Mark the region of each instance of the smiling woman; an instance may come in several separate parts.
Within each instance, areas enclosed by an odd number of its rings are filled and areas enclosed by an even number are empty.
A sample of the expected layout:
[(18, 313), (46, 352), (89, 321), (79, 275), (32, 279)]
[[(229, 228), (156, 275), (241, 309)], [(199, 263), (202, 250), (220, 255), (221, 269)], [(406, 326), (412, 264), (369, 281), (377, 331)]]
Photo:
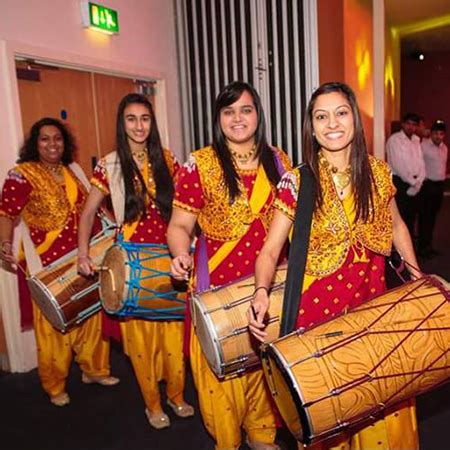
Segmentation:
[[(266, 140), (264, 114), (259, 96), (252, 86), (243, 82), (233, 82), (224, 88), (217, 97), (214, 109), (213, 134), (213, 145), (194, 151), (177, 176), (173, 215), (169, 224), (168, 241), (173, 258), (171, 267), (172, 275), (178, 279), (190, 279), (192, 291), (199, 292), (230, 283), (253, 273), (255, 259), (267, 233), (268, 224), (272, 215), (275, 187), (281, 176), (291, 165), (284, 152), (269, 145)], [(246, 429), (248, 446), (253, 449), (274, 449), (279, 448), (274, 442), (276, 429), (274, 415), (260, 369), (219, 380), (208, 364), (206, 348), (201, 349), (201, 325), (191, 328), (190, 357), (194, 379), (199, 393), (200, 406), (205, 425), (216, 441), (216, 449), (238, 449), (241, 442), (241, 428)], [(202, 230), (197, 240), (194, 255), (189, 254), (197, 222)]]
[[(354, 93), (347, 85), (340, 83), (325, 83), (314, 92), (307, 108), (303, 130), (303, 158), (312, 171), (316, 188), (316, 195), (302, 291), (288, 300), (299, 306), (294, 309), (295, 329), (307, 329), (322, 323), (384, 292), (386, 288), (384, 275), (385, 257), (391, 253), (392, 244), (404, 258), (412, 264), (409, 268), (412, 277), (421, 276), (407, 228), (400, 216), (394, 198), (395, 190), (389, 168), (385, 162), (376, 159), (368, 154), (359, 110)], [(267, 238), (256, 261), (255, 272), (255, 284), (258, 288), (253, 297), (253, 310), (248, 311), (249, 328), (255, 337), (264, 343), (268, 336), (264, 319), (269, 306), (269, 292), (279, 255), (291, 230), (297, 211), (305, 199), (299, 192), (302, 180), (301, 171), (297, 168), (284, 175), (279, 184), (274, 215)], [(402, 449), (418, 449), (414, 407), (412, 402), (405, 402), (383, 419), (351, 436), (336, 436), (337, 446), (327, 442), (321, 449), (328, 448), (359, 450), (365, 448)], [(291, 251), (298, 245), (294, 240)]]
[[(13, 256), (12, 241), (14, 224), (18, 218), (23, 221), (25, 261), (20, 261), (32, 275), (76, 249), (76, 236), (80, 210), (87, 196), (86, 178), (80, 167), (73, 160), (75, 147), (73, 138), (64, 124), (54, 118), (44, 118), (35, 123), (31, 128), (30, 135), (21, 150), (18, 165), (9, 172), (4, 184), (0, 204), (0, 259), (13, 264), (17, 262)], [(83, 372), (82, 381), (86, 383), (95, 382), (104, 385), (118, 384), (119, 379), (109, 376), (109, 342), (102, 339), (102, 327), (101, 314), (97, 313), (70, 331), (64, 334), (55, 329), (33, 301), (33, 325), (37, 341), (39, 374), (43, 388), (54, 405), (63, 406), (71, 402), (65, 385), (72, 358), (72, 352), (76, 352), (76, 358)], [(94, 227), (98, 230), (100, 225), (97, 221)]]
[[(175, 305), (184, 304), (176, 301), (169, 275), (158, 264), (161, 258), (169, 259), (166, 243), (167, 223), (171, 216), (174, 187), (172, 180), (179, 166), (173, 154), (167, 149), (162, 148), (157, 124), (152, 105), (145, 96), (138, 94), (128, 94), (119, 102), (116, 124), (116, 151), (108, 154), (98, 162), (91, 181), (92, 189), (84, 208), (79, 229), (79, 243), (78, 270), (86, 276), (94, 273), (95, 267), (89, 255), (88, 238), (95, 214), (104, 198), (110, 195), (116, 221), (120, 228), (119, 242), (111, 250), (117, 249), (120, 256), (128, 249), (133, 249), (134, 267), (142, 262), (137, 279), (133, 279), (131, 291), (142, 291), (146, 297), (146, 308), (140, 305), (140, 312), (129, 311), (127, 318), (120, 323), (122, 337), (126, 351), (130, 358), (146, 405), (145, 412), (150, 425), (158, 430), (170, 426), (169, 416), (162, 409), (158, 381), (167, 380), (167, 403), (180, 418), (194, 415), (194, 409), (184, 401), (185, 372), (182, 350), (183, 324), (179, 317), (175, 320), (167, 321), (151, 311), (157, 297)], [(150, 266), (159, 268), (146, 276), (144, 260), (150, 261)], [(168, 286), (162, 290), (150, 284), (154, 278), (158, 278), (159, 286)], [(121, 269), (132, 271), (131, 264), (127, 264), (124, 256)], [(110, 266), (113, 274), (109, 280), (113, 283), (115, 274)], [(133, 302), (134, 298), (119, 299)], [(101, 278), (101, 290), (104, 283)]]

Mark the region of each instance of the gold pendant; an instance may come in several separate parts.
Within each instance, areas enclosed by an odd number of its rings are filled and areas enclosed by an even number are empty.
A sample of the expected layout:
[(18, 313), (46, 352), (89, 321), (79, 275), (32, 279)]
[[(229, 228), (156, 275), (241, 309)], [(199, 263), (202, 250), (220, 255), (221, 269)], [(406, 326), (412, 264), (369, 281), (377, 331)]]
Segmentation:
[(342, 172), (337, 172), (332, 175), (334, 184), (340, 189), (343, 190), (350, 184), (351, 179), (350, 174), (346, 171)]

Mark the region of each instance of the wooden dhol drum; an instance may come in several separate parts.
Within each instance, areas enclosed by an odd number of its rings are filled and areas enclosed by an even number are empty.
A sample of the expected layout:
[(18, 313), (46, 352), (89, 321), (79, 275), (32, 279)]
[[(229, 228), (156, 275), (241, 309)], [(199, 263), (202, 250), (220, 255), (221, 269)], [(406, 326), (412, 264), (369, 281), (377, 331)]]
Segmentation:
[(297, 439), (306, 444), (314, 443), (337, 434), (346, 429), (355, 430), (379, 418), (387, 407), (424, 392), (448, 380), (450, 376), (450, 300), (449, 283), (434, 274), (403, 285), (387, 292), (335, 319), (305, 331), (301, 329), (263, 347), (263, 365), (266, 378), (274, 399), (287, 426)]
[[(250, 307), (255, 287), (254, 275), (217, 288), (193, 295), (191, 299), (191, 311), (193, 323), (204, 354), (211, 368), (219, 378), (240, 373), (260, 364), (259, 349), (258, 341), (252, 338), (248, 329), (247, 311)], [(268, 339), (275, 340), (279, 335), (281, 313), (287, 269), (287, 265), (282, 265), (277, 268), (270, 294), (270, 308), (266, 318)]]
[(186, 306), (186, 293), (178, 291), (174, 286), (174, 282), (170, 276), (170, 265), (171, 259), (167, 245), (151, 244), (142, 244), (124, 241), (119, 237), (118, 242), (111, 247), (106, 253), (102, 263), (102, 270), (100, 274), (100, 296), (103, 308), (109, 313), (124, 317), (139, 317), (152, 320), (183, 320)]
[[(33, 298), (45, 316), (54, 327), (62, 332), (66, 332), (87, 318), (101, 309), (101, 305), (98, 290), (99, 285), (98, 276), (92, 277), (85, 277), (77, 273), (77, 258), (78, 250), (76, 249), (50, 264), (34, 276), (27, 278), (27, 282)], [(99, 265), (106, 251), (113, 244), (113, 236), (105, 234), (92, 238), (90, 245), (90, 256), (94, 264)]]

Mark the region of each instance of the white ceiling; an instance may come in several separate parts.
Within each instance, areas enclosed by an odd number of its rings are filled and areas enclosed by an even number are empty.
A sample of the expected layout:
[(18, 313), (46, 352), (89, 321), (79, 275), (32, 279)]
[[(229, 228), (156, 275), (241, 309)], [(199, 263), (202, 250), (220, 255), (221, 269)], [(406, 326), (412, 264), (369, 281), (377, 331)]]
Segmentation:
[[(386, 20), (389, 25), (397, 27), (411, 24), (444, 15), (450, 15), (450, 0), (385, 0), (385, 6)], [(443, 51), (450, 50), (450, 25), (440, 27), (404, 36), (401, 41), (403, 53), (411, 53), (417, 51), (429, 52), (432, 51)]]
[[(450, 0), (385, 0), (385, 9), (386, 17), (389, 23), (394, 26), (398, 26), (412, 23), (443, 15), (450, 14)], [(381, 0), (372, 0), (376, 2)]]

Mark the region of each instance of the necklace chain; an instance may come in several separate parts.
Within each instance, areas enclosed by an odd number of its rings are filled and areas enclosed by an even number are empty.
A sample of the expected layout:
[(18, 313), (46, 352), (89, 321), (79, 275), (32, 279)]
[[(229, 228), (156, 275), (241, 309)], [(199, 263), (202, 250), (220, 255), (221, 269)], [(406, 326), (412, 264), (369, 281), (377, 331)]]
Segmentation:
[(339, 171), (337, 167), (334, 166), (326, 159), (322, 153), (320, 155), (320, 161), (324, 166), (330, 170), (332, 179), (335, 186), (338, 189), (341, 196), (343, 195), (343, 191), (350, 185), (351, 181), (351, 167), (349, 164), (343, 171)]
[(59, 163), (55, 165), (50, 165), (42, 162), (42, 165), (47, 172), (52, 175), (54, 175), (60, 177), (63, 175), (63, 164), (61, 163)]
[(239, 153), (236, 151), (231, 151), (231, 154), (235, 160), (242, 164), (245, 164), (252, 159), (256, 151), (256, 144), (253, 144), (252, 148), (247, 152), (245, 153)]

